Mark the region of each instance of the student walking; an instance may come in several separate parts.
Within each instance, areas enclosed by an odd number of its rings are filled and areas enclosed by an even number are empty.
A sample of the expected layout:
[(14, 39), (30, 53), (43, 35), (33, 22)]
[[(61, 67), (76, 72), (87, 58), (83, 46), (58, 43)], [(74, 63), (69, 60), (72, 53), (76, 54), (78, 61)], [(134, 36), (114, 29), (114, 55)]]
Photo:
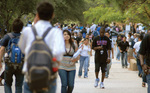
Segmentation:
[(6, 34), (2, 40), (1, 44), (0, 53), (0, 70), (2, 67), (1, 61), (4, 55), (5, 51), (5, 48), (7, 52), (7, 56), (5, 56), (5, 65), (4, 80), (5, 80), (4, 87), (5, 93), (12, 93), (12, 89), (11, 88), (13, 80), (13, 75), (15, 75), (16, 80), (15, 89), (15, 93), (22, 93), (22, 88), (24, 76), (22, 73), (23, 56), (22, 56), (20, 48), (19, 49), (17, 45), (20, 35), (21, 35), (20, 33), (23, 27), (23, 22), (19, 19), (15, 19), (12, 25), (13, 29), (13, 32), (11, 33)]
[(117, 46), (117, 51), (116, 60), (119, 60), (120, 62), (120, 54), (119, 45), (118, 47), (119, 43), (123, 40), (121, 40), (121, 36), (119, 36), (121, 35), (117, 36), (116, 44)]
[(82, 43), (80, 50), (81, 48), (80, 59), (80, 64), (78, 76), (81, 77), (82, 75), (82, 69), (84, 65), (84, 78), (88, 78), (88, 72), (89, 62), (89, 58), (90, 56), (88, 52), (92, 51), (91, 50), (89, 43), (89, 39), (87, 38), (85, 38), (84, 41), (83, 45)]
[(77, 45), (73, 42), (71, 38), (71, 34), (68, 30), (64, 30), (63, 32), (65, 43), (65, 53), (63, 57), (63, 60), (60, 62), (59, 71), (58, 70), (61, 81), (61, 93), (72, 93), (72, 92), (74, 88), (74, 84), (75, 78), (76, 68), (75, 64), (77, 60), (77, 58), (73, 58), (74, 53), (76, 52), (78, 48), (77, 49)]
[(136, 55), (137, 66), (139, 71), (138, 76), (141, 77), (142, 77), (142, 87), (146, 87), (146, 82), (145, 78), (146, 78), (144, 73), (143, 72), (142, 68), (139, 57), (139, 51), (142, 39), (143, 39), (143, 35), (140, 35), (138, 41), (139, 42), (136, 42), (134, 46), (133, 45), (135, 55)]
[(97, 87), (99, 82), (99, 77), (98, 77), (100, 69), (101, 66), (102, 76), (100, 86), (100, 88), (104, 88), (104, 81), (106, 69), (107, 63), (110, 63), (110, 54), (111, 46), (110, 41), (108, 37), (104, 36), (105, 30), (105, 28), (101, 28), (100, 32), (100, 36), (95, 37), (93, 41), (92, 48), (93, 49), (95, 50), (95, 74), (96, 76), (95, 85), (93, 86)]
[(109, 64), (107, 64), (107, 70), (106, 68), (105, 78), (108, 78), (109, 76), (110, 69), (112, 64), (112, 60), (114, 57), (114, 50), (113, 52), (114, 46), (113, 41), (111, 40), (109, 32), (106, 32), (105, 35), (106, 36), (110, 39), (111, 46), (110, 59), (111, 59)]
[(120, 44), (119, 42), (119, 49), (121, 54), (121, 58), (122, 68), (126, 67), (124, 68), (127, 68), (128, 64), (127, 63), (127, 52), (129, 48), (129, 44), (126, 40), (126, 37), (124, 35), (123, 40)]
[[(24, 93), (32, 93), (36, 92), (41, 93), (55, 93), (56, 91), (56, 77), (53, 75), (56, 73), (57, 69), (57, 67), (54, 61), (58, 63), (62, 60), (63, 55), (65, 51), (64, 44), (64, 40), (62, 32), (59, 28), (53, 28), (50, 22), (52, 19), (54, 14), (54, 10), (53, 6), (50, 3), (46, 2), (42, 2), (37, 8), (37, 13), (36, 15), (34, 24), (35, 24), (32, 28), (30, 27), (26, 27), (22, 32), (19, 43), (19, 46), (24, 54), (25, 54), (25, 59), (26, 59), (24, 64), (23, 71), (25, 74), (24, 91)], [(28, 68), (32, 67), (35, 65), (36, 68), (30, 69), (30, 73)], [(57, 59), (52, 61), (52, 57)], [(37, 64), (41, 66), (39, 67), (36, 66)], [(34, 81), (31, 79), (36, 78)], [(38, 47), (41, 45), (43, 45), (42, 47)], [(35, 49), (37, 51), (35, 51), (31, 49)], [(44, 64), (41, 64), (41, 60), (42, 62)], [(29, 64), (32, 63), (33, 63), (33, 65)], [(29, 51), (32, 50), (33, 52)], [(31, 74), (32, 71), (33, 74)], [(48, 74), (52, 73), (51, 74), (51, 75)], [(32, 46), (35, 45), (34, 47)], [(31, 53), (30, 55), (28, 54)], [(40, 55), (41, 57), (38, 56)], [(36, 76), (31, 76), (34, 75)], [(55, 77), (50, 77), (53, 76)], [(35, 73), (34, 71), (35, 69)], [(38, 78), (37, 76), (38, 74)]]

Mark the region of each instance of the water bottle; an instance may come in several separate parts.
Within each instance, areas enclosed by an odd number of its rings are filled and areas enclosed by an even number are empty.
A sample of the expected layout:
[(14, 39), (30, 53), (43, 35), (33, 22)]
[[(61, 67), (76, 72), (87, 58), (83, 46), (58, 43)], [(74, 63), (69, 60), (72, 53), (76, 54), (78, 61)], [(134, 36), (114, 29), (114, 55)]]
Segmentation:
[(52, 59), (54, 63), (53, 64), (52, 68), (53, 72), (57, 72), (58, 71), (58, 67), (56, 61), (57, 59), (55, 57)]

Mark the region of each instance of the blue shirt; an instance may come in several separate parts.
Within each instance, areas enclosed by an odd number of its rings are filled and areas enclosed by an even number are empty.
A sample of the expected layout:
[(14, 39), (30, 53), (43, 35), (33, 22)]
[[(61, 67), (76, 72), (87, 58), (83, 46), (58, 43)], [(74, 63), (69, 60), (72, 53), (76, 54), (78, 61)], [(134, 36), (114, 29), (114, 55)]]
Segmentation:
[(99, 27), (98, 26), (97, 31), (100, 31), (101, 27)]
[[(10, 39), (11, 39), (7, 33), (2, 40), (1, 42), (1, 46), (7, 47), (8, 44)], [(20, 36), (20, 33), (16, 33), (12, 32), (13, 35), (16, 36)]]
[(80, 26), (80, 30), (81, 30), (85, 27), (82, 26)]

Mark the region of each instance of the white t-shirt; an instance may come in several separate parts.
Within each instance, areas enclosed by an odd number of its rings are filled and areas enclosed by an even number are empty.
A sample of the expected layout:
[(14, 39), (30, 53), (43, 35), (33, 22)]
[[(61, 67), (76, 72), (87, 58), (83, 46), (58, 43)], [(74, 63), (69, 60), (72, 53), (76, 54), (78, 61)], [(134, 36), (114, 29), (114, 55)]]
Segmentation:
[(97, 25), (95, 24), (93, 24), (90, 28), (92, 32), (95, 31)]
[[(49, 48), (51, 49), (53, 56), (54, 58), (55, 56), (57, 60), (60, 61), (62, 60), (63, 55), (65, 52), (65, 44), (63, 34), (63, 32), (58, 28), (55, 27), (51, 29), (51, 30), (47, 35), (44, 40)], [(31, 27), (25, 27), (27, 28), (23, 29), (22, 34), (21, 33), (20, 39), (18, 44), (22, 52), (26, 55), (25, 58), (26, 59), (33, 41), (34, 41), (35, 38), (32, 30)], [(35, 26), (38, 36), (42, 36), (45, 31), (46, 31), (48, 27), (52, 27), (52, 26), (49, 21), (40, 20), (33, 26)], [(26, 60), (25, 60), (23, 68), (23, 72), (26, 72), (27, 70), (27, 64)]]
[(87, 34), (89, 34), (90, 30), (90, 28), (87, 28)]
[(136, 53), (139, 51), (141, 43), (141, 41), (138, 41), (138, 43), (137, 41), (133, 47), (135, 49)]
[(81, 51), (80, 55), (83, 56), (89, 56), (88, 52), (92, 51), (91, 50), (90, 46), (88, 45), (83, 45), (83, 50), (81, 46)]

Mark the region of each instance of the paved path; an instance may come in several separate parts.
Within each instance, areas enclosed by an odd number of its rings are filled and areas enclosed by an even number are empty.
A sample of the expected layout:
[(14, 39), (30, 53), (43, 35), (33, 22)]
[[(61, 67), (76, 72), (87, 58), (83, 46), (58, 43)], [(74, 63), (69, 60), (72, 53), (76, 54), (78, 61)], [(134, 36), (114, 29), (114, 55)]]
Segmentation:
[[(89, 73), (89, 77), (86, 79), (85, 80), (82, 75), (82, 78), (79, 78), (78, 75), (78, 70), (79, 66), (77, 63), (76, 67), (77, 66), (76, 78), (75, 83), (75, 87), (73, 93), (147, 93), (147, 88), (143, 88), (141, 84), (142, 84), (142, 79), (138, 77), (138, 72), (136, 71), (130, 71), (127, 69), (122, 69), (121, 66), (120, 62), (115, 62), (117, 61), (113, 60), (112, 69), (111, 67), (110, 75), (108, 79), (105, 79), (104, 86), (105, 84), (105, 89), (100, 89), (99, 87), (95, 88), (94, 85), (95, 78), (94, 69), (94, 62), (91, 62), (95, 59), (92, 57), (91, 58), (90, 66), (89, 71), (90, 69)], [(60, 93), (61, 86), (59, 77), (58, 79), (57, 88), (57, 93)]]
[[(113, 60), (112, 68), (111, 69), (109, 78), (104, 80), (106, 81), (104, 82), (105, 86), (105, 89), (95, 88), (94, 85), (95, 77), (94, 70), (94, 66), (93, 57), (91, 57), (91, 59), (89, 71), (89, 77), (86, 79), (82, 78), (84, 77), (78, 78), (77, 73), (78, 75), (78, 70), (79, 66), (77, 62), (77, 70), (76, 74), (75, 87), (73, 93), (147, 93), (147, 88), (143, 88), (141, 87), (142, 79), (138, 77), (138, 72), (136, 71), (130, 71), (127, 69), (122, 69), (121, 66), (120, 62), (115, 62), (117, 61)], [(58, 76), (57, 85), (57, 93), (62, 93), (60, 92), (61, 88), (61, 85), (59, 77)], [(4, 93), (4, 87), (2, 86), (0, 86), (0, 93)], [(14, 90), (14, 85), (15, 85), (13, 82), (13, 92)], [(14, 91), (13, 93), (15, 93)]]

